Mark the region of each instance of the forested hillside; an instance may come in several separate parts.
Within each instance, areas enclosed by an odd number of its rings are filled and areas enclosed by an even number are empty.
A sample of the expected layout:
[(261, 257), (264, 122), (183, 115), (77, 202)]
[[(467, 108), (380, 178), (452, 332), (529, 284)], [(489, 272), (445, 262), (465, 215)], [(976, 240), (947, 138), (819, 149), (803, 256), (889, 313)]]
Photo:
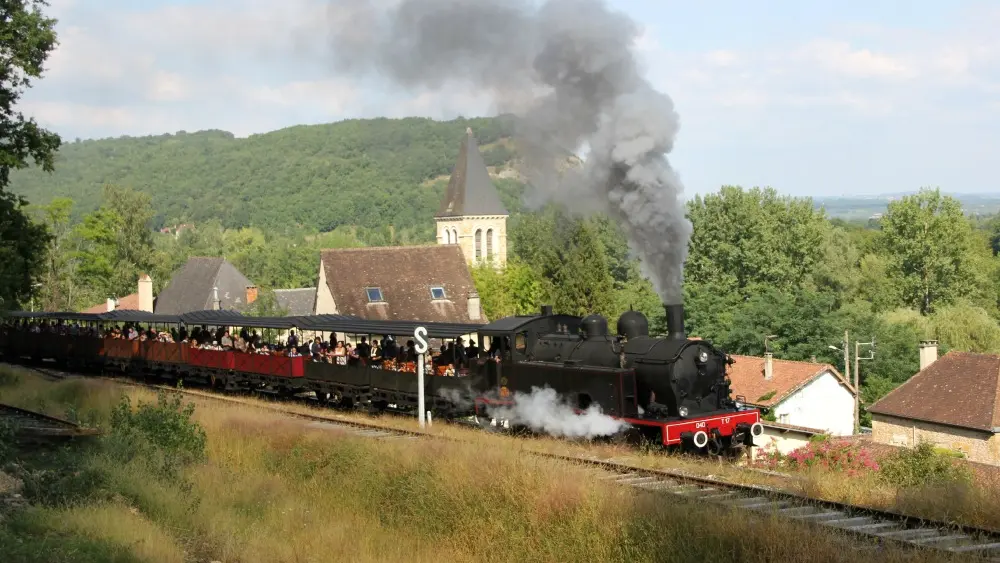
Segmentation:
[[(447, 176), (454, 165), (465, 128), (472, 127), (489, 166), (505, 167), (515, 153), (501, 140), (509, 136), (512, 122), (503, 117), (436, 121), (420, 118), (352, 120), (322, 125), (298, 126), (240, 139), (223, 130), (70, 142), (59, 150), (53, 175), (34, 168), (13, 173), (11, 189), (35, 204), (44, 204), (59, 196), (73, 198), (76, 218), (100, 206), (103, 184), (113, 184), (149, 193), (154, 211), (153, 228), (184, 222), (198, 224), (217, 219), (227, 229), (254, 226), (270, 231), (298, 228), (327, 231), (346, 224), (375, 229), (393, 225), (397, 232), (410, 233), (412, 239), (428, 241), (433, 238), (433, 215), (443, 196), (445, 181), (429, 182)], [(498, 181), (503, 200), (513, 211), (518, 207), (520, 187), (516, 181)]]

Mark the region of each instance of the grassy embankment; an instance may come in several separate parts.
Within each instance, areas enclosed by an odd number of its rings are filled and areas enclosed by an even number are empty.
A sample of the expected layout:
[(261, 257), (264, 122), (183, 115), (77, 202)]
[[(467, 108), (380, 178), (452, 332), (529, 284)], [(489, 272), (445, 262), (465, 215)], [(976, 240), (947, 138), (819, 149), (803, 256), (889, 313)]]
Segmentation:
[[(817, 455), (811, 467), (801, 465), (790, 471), (787, 463), (771, 472), (748, 471), (731, 463), (674, 455), (665, 455), (657, 449), (637, 450), (631, 446), (602, 442), (562, 440), (544, 437), (518, 438), (445, 424), (437, 424), (423, 430), (428, 433), (490, 448), (501, 447), (515, 450), (536, 451), (617, 461), (644, 468), (678, 470), (695, 475), (708, 476), (736, 483), (775, 487), (816, 498), (896, 511), (917, 516), (1000, 530), (1000, 471), (962, 471), (962, 463), (943, 455), (910, 455), (907, 451), (897, 459), (887, 459), (885, 455), (871, 454), (882, 467), (882, 471), (868, 471), (858, 462), (858, 471), (828, 470)], [(373, 419), (362, 414), (341, 413), (300, 403), (240, 397), (241, 402), (263, 408), (294, 412), (338, 420), (373, 423)], [(405, 430), (419, 430), (415, 420), (388, 416), (377, 420), (378, 425)], [(835, 465), (846, 467), (851, 464), (836, 463), (838, 457), (857, 456), (863, 447), (836, 448), (824, 456)], [(949, 469), (956, 461), (959, 471)]]
[[(407, 440), (377, 441), (309, 427), (302, 421), (257, 408), (196, 399), (194, 412), (185, 411), (179, 398), (158, 398), (147, 391), (78, 379), (50, 383), (24, 372), (0, 372), (0, 400), (104, 427), (104, 438), (54, 450), (20, 451), (4, 440), (0, 497), (21, 494), (29, 506), (19, 507), (0, 501), (0, 562), (121, 561), (523, 561), (853, 561), (860, 557), (844, 539), (782, 520), (702, 506), (601, 482), (583, 469), (523, 455), (521, 444), (495, 439), (489, 445)], [(877, 554), (881, 561), (938, 561), (940, 557), (885, 549)]]

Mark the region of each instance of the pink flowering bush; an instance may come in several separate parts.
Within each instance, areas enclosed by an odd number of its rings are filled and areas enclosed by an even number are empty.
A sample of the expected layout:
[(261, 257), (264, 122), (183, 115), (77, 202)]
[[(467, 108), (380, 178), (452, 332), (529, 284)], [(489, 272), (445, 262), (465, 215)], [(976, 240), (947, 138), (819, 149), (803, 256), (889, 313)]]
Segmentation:
[(879, 471), (880, 467), (869, 449), (843, 441), (837, 442), (826, 439), (819, 439), (812, 442), (783, 456), (772, 444), (760, 449), (755, 464), (759, 467), (773, 469), (782, 468), (792, 470), (803, 470), (811, 468), (821, 468), (827, 470), (843, 472), (853, 476), (862, 473)]

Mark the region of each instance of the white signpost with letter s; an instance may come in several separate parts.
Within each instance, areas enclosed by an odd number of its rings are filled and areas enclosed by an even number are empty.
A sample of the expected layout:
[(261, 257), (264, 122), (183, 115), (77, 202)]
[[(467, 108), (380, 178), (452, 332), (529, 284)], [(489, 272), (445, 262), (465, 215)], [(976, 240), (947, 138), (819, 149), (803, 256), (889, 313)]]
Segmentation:
[(425, 414), (430, 414), (425, 412), (424, 365), (424, 356), (428, 349), (428, 343), (426, 339), (427, 333), (427, 328), (423, 326), (419, 326), (414, 329), (415, 347), (417, 354), (417, 372), (418, 394), (418, 420), (421, 428), (425, 427)]

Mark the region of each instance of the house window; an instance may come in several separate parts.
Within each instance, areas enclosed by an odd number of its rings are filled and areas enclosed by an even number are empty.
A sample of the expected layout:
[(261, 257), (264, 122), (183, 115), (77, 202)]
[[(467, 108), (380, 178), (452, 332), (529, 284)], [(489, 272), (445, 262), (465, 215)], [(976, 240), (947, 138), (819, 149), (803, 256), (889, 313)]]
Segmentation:
[(382, 302), (384, 301), (382, 293), (380, 288), (366, 288), (367, 297), (370, 303)]
[(445, 233), (446, 237), (446, 244), (452, 244), (452, 238), (451, 231), (447, 229), (446, 229)]
[(480, 260), (482, 256), (482, 230), (478, 228), (475, 232), (474, 245), (475, 243), (475, 254), (476, 262)]
[(442, 299), (446, 299), (446, 295), (443, 287), (431, 287), (431, 291), (432, 299), (438, 300)]
[(486, 250), (487, 260), (492, 260), (493, 256), (493, 229), (488, 229), (486, 235)]
[(452, 229), (452, 243), (455, 244), (459, 244), (459, 237), (456, 229)]

